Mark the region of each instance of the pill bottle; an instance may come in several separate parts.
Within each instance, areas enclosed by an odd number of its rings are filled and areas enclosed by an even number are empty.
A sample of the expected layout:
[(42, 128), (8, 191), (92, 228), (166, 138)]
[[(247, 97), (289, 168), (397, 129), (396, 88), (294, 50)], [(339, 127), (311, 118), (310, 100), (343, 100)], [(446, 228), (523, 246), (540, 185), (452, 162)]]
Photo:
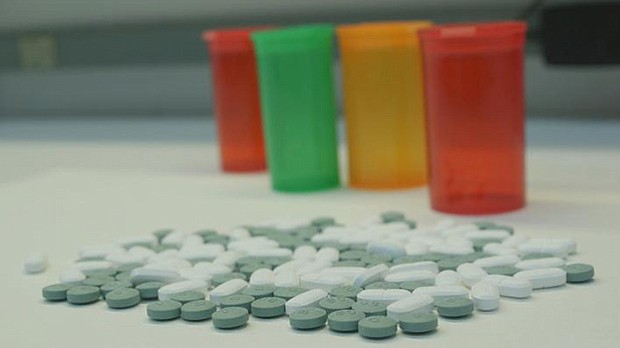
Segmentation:
[(523, 61), (526, 23), (507, 21), (503, 22), (455, 24), (430, 27), (419, 32), (423, 54), (429, 160), (429, 175), (431, 204), (434, 209), (442, 212), (458, 214), (485, 214), (506, 212), (524, 207), (525, 201), (524, 155), (524, 94)]
[(333, 79), (333, 44), (334, 28), (330, 25), (307, 25), (252, 33), (257, 55), (262, 114), (265, 131), (268, 163), (273, 190), (289, 192), (297, 192), (323, 190), (339, 186), (339, 178), (335, 116), (336, 112)]
[(239, 28), (231, 29), (211, 30), (203, 32), (203, 39), (207, 44), (210, 57), (215, 115), (221, 167), (224, 172), (242, 172), (261, 171), (266, 169), (266, 164), (262, 124), (261, 120), (255, 55), (253, 45), (250, 38), (250, 33), (261, 28)]
[(408, 188), (427, 184), (426, 150), (421, 50), (417, 33), (419, 29), (429, 27), (432, 23), (425, 21), (414, 21), (410, 22), (388, 22), (366, 23), (339, 26), (337, 30), (342, 68), (344, 112), (345, 116), (349, 175), (349, 185), (354, 188), (367, 189), (393, 189)]

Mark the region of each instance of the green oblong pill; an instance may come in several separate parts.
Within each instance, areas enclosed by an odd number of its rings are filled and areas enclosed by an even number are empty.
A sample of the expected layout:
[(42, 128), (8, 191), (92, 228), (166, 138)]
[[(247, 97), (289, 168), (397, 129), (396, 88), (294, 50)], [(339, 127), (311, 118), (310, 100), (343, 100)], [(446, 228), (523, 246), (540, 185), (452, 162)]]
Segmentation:
[(221, 308), (234, 307), (240, 307), (245, 308), (249, 313), (251, 310), (251, 304), (256, 300), (253, 296), (241, 294), (237, 294), (233, 295), (227, 296), (221, 299), (219, 304)]
[(350, 298), (344, 297), (328, 297), (319, 301), (319, 307), (327, 311), (328, 314), (334, 311), (348, 309), (356, 302)]
[(79, 305), (92, 303), (98, 301), (100, 297), (100, 289), (95, 286), (79, 285), (81, 286), (76, 286), (69, 289), (66, 294), (66, 298), (69, 303)]
[(298, 330), (307, 330), (316, 329), (321, 327), (325, 325), (327, 318), (327, 313), (324, 309), (320, 308), (312, 307), (307, 307), (294, 312), (289, 315), (289, 322), (291, 327)]
[(281, 316), (285, 314), (285, 305), (286, 301), (282, 298), (276, 297), (263, 297), (252, 302), (251, 307), (251, 312), (253, 316), (260, 318), (273, 318)]
[(108, 293), (114, 290), (121, 288), (132, 288), (133, 286), (132, 282), (126, 281), (113, 281), (105, 284), (101, 286), (100, 290), (103, 297), (105, 298)]
[(158, 297), (158, 290), (166, 284), (162, 282), (152, 281), (154, 282), (147, 282), (137, 285), (136, 288), (139, 292), (142, 299), (147, 299), (145, 300), (153, 299), (157, 299)]
[(576, 263), (574, 264), (570, 264), (563, 267), (566, 272), (567, 282), (570, 283), (581, 283), (589, 281), (593, 279), (594, 275), (594, 268), (592, 265), (581, 263)]
[(354, 304), (352, 305), (352, 309), (364, 313), (367, 317), (372, 316), (385, 316), (387, 307), (385, 304), (379, 301), (363, 300), (359, 300)]
[(249, 318), (249, 313), (245, 308), (239, 307), (226, 307), (228, 308), (223, 308), (216, 312), (212, 316), (212, 321), (215, 328), (222, 329), (231, 329), (240, 327), (246, 324)]
[(365, 318), (365, 314), (360, 311), (348, 309), (349, 310), (341, 310), (335, 311), (329, 314), (327, 320), (328, 326), (330, 330), (337, 332), (354, 332), (358, 330), (358, 322)]
[(112, 277), (117, 274), (117, 269), (113, 269), (109, 268), (111, 269), (105, 269), (89, 270), (83, 271), (83, 274), (88, 277)]
[(363, 290), (361, 287), (349, 286), (339, 286), (333, 288), (329, 290), (329, 294), (332, 296), (341, 297), (345, 297), (350, 298), (354, 300), (357, 298), (357, 294)]
[(440, 260), (437, 263), (440, 271), (447, 270), (451, 270), (455, 271), (459, 265), (463, 264), (464, 263), (470, 262), (469, 260), (463, 257), (451, 257)]
[(349, 261), (354, 260), (358, 261), (362, 259), (364, 257), (369, 255), (369, 253), (365, 251), (357, 250), (350, 250), (344, 252), (340, 254), (339, 259), (341, 261)]
[(501, 275), (512, 276), (521, 270), (515, 267), (516, 266), (508, 265), (501, 265), (499, 266), (485, 267), (484, 270), (489, 274), (497, 274)]
[(169, 300), (162, 301), (158, 301), (147, 304), (147, 316), (151, 319), (157, 321), (166, 321), (175, 319), (179, 317), (181, 313), (181, 309), (182, 305), (180, 302)]
[(391, 337), (395, 335), (397, 331), (397, 323), (394, 319), (384, 316), (373, 316), (362, 319), (358, 323), (358, 331), (361, 336), (367, 338), (378, 339), (387, 338)]
[(65, 301), (67, 298), (67, 292), (72, 286), (62, 283), (57, 284), (53, 284), (47, 286), (42, 289), (42, 296), (45, 300), (50, 301)]
[(402, 316), (399, 321), (399, 326), (403, 332), (417, 334), (430, 332), (436, 329), (438, 325), (438, 317), (435, 313), (429, 312), (412, 312), (414, 313), (409, 313)]
[(170, 300), (176, 301), (181, 303), (182, 304), (183, 304), (194, 301), (204, 300), (206, 296), (203, 292), (191, 290), (189, 291), (184, 291), (170, 296)]
[(129, 271), (123, 271), (125, 272), (121, 272), (115, 275), (114, 278), (118, 281), (125, 281), (130, 282), (131, 280), (131, 272)]
[(404, 213), (397, 211), (389, 211), (385, 212), (382, 212), (380, 216), (383, 222), (386, 223), (401, 221), (405, 219), (405, 217)]
[(333, 263), (331, 267), (366, 267), (366, 263), (360, 260), (345, 260), (343, 261), (338, 261)]
[(181, 319), (188, 321), (201, 321), (206, 320), (211, 318), (213, 314), (216, 310), (216, 305), (210, 301), (206, 300), (198, 300), (183, 304), (181, 308)]
[(119, 288), (108, 292), (106, 298), (106, 302), (109, 308), (118, 309), (122, 309), (129, 308), (135, 306), (140, 303), (141, 298), (138, 290), (131, 288)]
[(241, 292), (242, 294), (251, 296), (255, 298), (256, 299), (258, 299), (266, 297), (272, 297), (275, 290), (275, 286), (269, 285), (251, 285), (245, 289)]
[(473, 301), (467, 298), (457, 297), (447, 297), (449, 298), (440, 299), (434, 302), (438, 313), (440, 316), (448, 318), (455, 318), (464, 317), (472, 313), (474, 309), (474, 305)]

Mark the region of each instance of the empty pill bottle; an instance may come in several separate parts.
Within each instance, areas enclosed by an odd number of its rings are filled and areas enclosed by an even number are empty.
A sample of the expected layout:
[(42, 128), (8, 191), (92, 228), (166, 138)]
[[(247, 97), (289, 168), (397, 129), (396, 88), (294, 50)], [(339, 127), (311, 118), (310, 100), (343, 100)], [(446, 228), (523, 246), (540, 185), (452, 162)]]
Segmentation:
[(421, 51), (417, 31), (429, 27), (432, 23), (424, 21), (407, 22), (388, 22), (366, 23), (339, 26), (337, 30), (342, 68), (344, 113), (345, 117), (349, 175), (349, 186), (362, 189), (393, 189), (408, 188), (426, 184), (427, 179), (423, 84)]
[(524, 140), (524, 85), (523, 70), (526, 23), (508, 21), (504, 22), (455, 24), (431, 27), (420, 31), (423, 54), (429, 160), (429, 175), (431, 204), (434, 209), (442, 212), (458, 214), (487, 214), (504, 212), (522, 208), (525, 203)]
[(333, 79), (333, 46), (334, 28), (330, 25), (306, 25), (252, 33), (257, 56), (262, 113), (266, 142), (268, 164), (273, 190), (289, 192), (299, 192), (323, 190), (339, 186), (339, 175), (335, 116), (336, 112)]
[(210, 59), (215, 115), (221, 167), (224, 172), (242, 172), (261, 171), (266, 169), (266, 164), (263, 134), (258, 89), (258, 82), (254, 49), (250, 37), (250, 33), (256, 30), (265, 28), (241, 28), (204, 31), (203, 40), (207, 43)]

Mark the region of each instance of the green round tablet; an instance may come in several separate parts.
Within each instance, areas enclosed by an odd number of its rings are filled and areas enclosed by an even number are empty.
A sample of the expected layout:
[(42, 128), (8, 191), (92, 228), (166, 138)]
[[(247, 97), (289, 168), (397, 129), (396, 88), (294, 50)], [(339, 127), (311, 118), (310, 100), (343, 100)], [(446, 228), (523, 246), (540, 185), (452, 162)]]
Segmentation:
[(381, 281), (377, 281), (379, 282), (370, 283), (363, 288), (368, 289), (397, 289), (400, 287), (397, 283)]
[(430, 286), (434, 286), (435, 284), (434, 280), (432, 279), (421, 279), (423, 280), (407, 281), (399, 284), (400, 289), (403, 289), (409, 291), (413, 291), (418, 288), (421, 287)]
[(344, 252), (340, 254), (340, 258), (339, 256), (340, 261), (353, 260), (361, 260), (363, 257), (371, 255), (368, 252), (359, 250), (350, 250)]
[(348, 309), (331, 312), (328, 316), (327, 321), (330, 330), (337, 332), (353, 332), (358, 330), (358, 322), (365, 318), (365, 314), (360, 311)]
[(218, 234), (214, 235), (203, 237), (203, 240), (205, 244), (221, 244), (225, 246), (229, 243), (229, 237), (224, 235)]
[(319, 227), (325, 227), (333, 225), (337, 222), (335, 220), (333, 217), (329, 217), (325, 216), (326, 217), (318, 217), (314, 219), (311, 221), (311, 225)]
[(72, 286), (61, 283), (57, 284), (53, 284), (47, 286), (42, 289), (42, 296), (45, 300), (50, 301), (65, 301), (67, 298), (67, 292)]
[(116, 279), (110, 276), (95, 276), (93, 277), (87, 277), (83, 282), (82, 280), (82, 285), (100, 287), (109, 282), (113, 282)]
[(240, 268), (246, 265), (253, 264), (258, 264), (262, 263), (262, 258), (257, 256), (243, 256), (236, 261), (236, 268)]
[(413, 312), (404, 315), (400, 317), (399, 322), (400, 327), (403, 332), (416, 334), (425, 333), (432, 331), (436, 329), (438, 325), (438, 317), (435, 313), (429, 312)]
[(204, 300), (206, 296), (203, 292), (192, 290), (188, 290), (190, 291), (184, 291), (170, 296), (170, 300), (176, 301), (181, 303), (182, 304), (183, 304), (194, 301)]
[(512, 276), (521, 270), (512, 265), (501, 265), (499, 266), (485, 267), (484, 270), (489, 274), (497, 274), (501, 275)]
[(241, 293), (245, 295), (249, 295), (255, 298), (256, 299), (258, 299), (266, 297), (272, 297), (275, 290), (275, 286), (269, 285), (251, 285), (244, 289)]
[(346, 260), (344, 261), (338, 261), (333, 263), (331, 267), (366, 267), (366, 263), (360, 260)]
[(141, 298), (146, 300), (153, 299), (157, 299), (158, 297), (158, 290), (166, 284), (162, 282), (153, 281), (151, 282), (147, 282), (137, 285), (136, 288), (139, 291)]
[(123, 272), (131, 272), (133, 269), (144, 266), (140, 263), (129, 263), (127, 264), (121, 265), (117, 267), (116, 271), (120, 273)]
[(294, 230), (293, 232), (297, 237), (307, 241), (311, 239), (312, 237), (320, 232), (319, 229), (320, 227), (321, 229), (324, 227), (308, 226), (306, 227), (301, 227)]
[(362, 319), (358, 323), (358, 331), (361, 336), (367, 338), (378, 339), (387, 338), (391, 337), (395, 335), (397, 331), (397, 321), (391, 318), (384, 316), (373, 316)]
[(113, 281), (107, 283), (102, 286), (101, 286), (100, 290), (103, 297), (105, 298), (108, 293), (114, 290), (121, 288), (132, 288), (133, 286), (132, 282), (126, 281)]
[(405, 219), (405, 215), (401, 212), (397, 211), (388, 211), (380, 214), (380, 217), (384, 223), (387, 223), (401, 221)]
[(472, 313), (474, 308), (474, 304), (473, 301), (467, 298), (457, 297), (449, 297), (447, 298), (439, 299), (434, 302), (437, 309), (438, 314), (443, 317), (450, 318), (457, 318), (466, 316)]
[(319, 301), (319, 307), (327, 311), (328, 314), (334, 311), (348, 309), (356, 302), (350, 298), (344, 297), (328, 297)]
[(158, 301), (147, 304), (147, 316), (151, 319), (157, 321), (166, 321), (175, 319), (179, 317), (181, 313), (181, 309), (182, 305), (180, 302), (169, 300), (162, 301)]
[(213, 286), (216, 287), (232, 279), (240, 279), (247, 280), (247, 278), (245, 274), (237, 272), (233, 272), (231, 273), (217, 274), (213, 276), (212, 280), (211, 281)]
[(385, 316), (387, 307), (385, 304), (379, 301), (363, 300), (359, 300), (354, 304), (352, 305), (352, 309), (364, 313), (367, 317), (372, 316)]
[(130, 282), (131, 280), (131, 272), (129, 271), (124, 271), (126, 272), (121, 272), (115, 275), (114, 278), (118, 281), (125, 281)]
[(117, 288), (117, 289), (110, 291), (105, 298), (107, 304), (109, 308), (117, 309), (121, 309), (128, 308), (135, 306), (140, 303), (140, 294), (138, 290), (131, 288)]
[(462, 257), (450, 257), (441, 260), (437, 262), (437, 266), (438, 266), (440, 271), (448, 270), (452, 270), (455, 271), (459, 265), (469, 262), (468, 260)]
[(333, 288), (329, 290), (329, 294), (332, 296), (339, 297), (345, 297), (350, 298), (354, 300), (357, 298), (357, 294), (363, 290), (361, 287), (349, 286), (339, 286)]
[(226, 307), (228, 308), (223, 308), (216, 312), (212, 314), (212, 319), (214, 327), (220, 329), (231, 329), (240, 327), (246, 324), (249, 318), (249, 313), (245, 308), (239, 307)]
[(274, 297), (279, 297), (288, 300), (298, 295), (307, 291), (309, 290), (299, 287), (277, 287), (274, 292)]
[(532, 254), (527, 254), (522, 256), (521, 259), (524, 260), (538, 259), (542, 258), (546, 258), (555, 257), (553, 254), (545, 253), (530, 253)]
[(321, 327), (325, 325), (327, 318), (327, 313), (324, 309), (320, 308), (312, 307), (307, 307), (294, 312), (289, 315), (289, 322), (291, 327), (298, 330), (307, 330), (316, 329)]
[(253, 296), (241, 294), (236, 294), (224, 297), (221, 299), (219, 304), (221, 308), (234, 307), (240, 307), (245, 308), (249, 313), (251, 310), (251, 303), (257, 300)]
[(181, 319), (188, 321), (201, 321), (206, 320), (211, 318), (213, 314), (216, 310), (216, 305), (210, 301), (206, 300), (198, 300), (183, 304), (181, 308)]
[(66, 297), (67, 301), (72, 304), (77, 304), (79, 305), (92, 303), (98, 301), (100, 297), (100, 289), (95, 286), (79, 285), (71, 288), (67, 290)]
[(388, 255), (376, 254), (368, 254), (363, 256), (360, 260), (368, 264), (381, 263), (387, 263), (392, 261), (392, 257)]
[(570, 283), (581, 283), (589, 281), (593, 279), (594, 275), (594, 268), (592, 265), (580, 263), (576, 263), (574, 264), (570, 264), (563, 267), (566, 272), (567, 282)]
[(429, 261), (423, 256), (425, 255), (407, 255), (405, 256), (398, 257), (393, 260), (394, 265), (395, 264), (414, 263), (418, 262), (427, 261)]
[(117, 275), (117, 269), (113, 269), (109, 268), (111, 269), (105, 269), (89, 270), (83, 271), (83, 274), (88, 277), (113, 277), (116, 273)]
[(253, 316), (260, 318), (272, 318), (281, 316), (285, 314), (285, 305), (286, 301), (282, 298), (276, 297), (263, 297), (252, 302), (251, 307), (251, 312)]
[(423, 258), (422, 262), (423, 261), (431, 261), (438, 262), (443, 259), (449, 258), (453, 257), (452, 256), (440, 253), (430, 252), (432, 253), (427, 253), (423, 255), (421, 255)]
[(266, 257), (264, 258), (262, 263), (269, 265), (271, 268), (276, 267), (291, 260), (291, 258), (289, 257), (282, 257), (272, 256), (270, 257)]

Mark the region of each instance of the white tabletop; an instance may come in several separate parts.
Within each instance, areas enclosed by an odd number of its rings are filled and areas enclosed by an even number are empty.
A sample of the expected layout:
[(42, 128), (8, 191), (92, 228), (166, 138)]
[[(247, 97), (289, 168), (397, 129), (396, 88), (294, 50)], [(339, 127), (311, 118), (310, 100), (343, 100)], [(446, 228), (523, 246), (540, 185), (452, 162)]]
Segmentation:
[[(485, 314), (478, 312), (466, 320), (442, 320), (436, 333), (420, 336), (399, 335), (387, 341), (368, 341), (355, 334), (335, 334), (326, 329), (304, 333), (291, 330), (286, 319), (264, 320), (251, 319), (247, 328), (231, 331), (217, 331), (209, 322), (190, 324), (179, 320), (168, 323), (152, 323), (145, 317), (145, 305), (122, 311), (108, 310), (103, 302), (83, 307), (46, 303), (41, 300), (41, 287), (57, 281), (60, 270), (73, 260), (78, 246), (100, 242), (113, 241), (120, 236), (146, 233), (162, 227), (172, 227), (187, 231), (205, 227), (225, 228), (275, 217), (308, 217), (331, 214), (344, 222), (352, 222), (385, 210), (402, 210), (422, 224), (429, 224), (447, 216), (430, 211), (426, 188), (396, 192), (367, 192), (342, 189), (305, 195), (281, 194), (270, 191), (268, 174), (223, 175), (217, 168), (216, 148), (210, 137), (213, 128), (203, 120), (183, 121), (47, 122), (31, 123), (0, 121), (0, 230), (4, 239), (1, 257), (0, 347), (159, 347), (178, 345), (185, 347), (252, 346), (257, 347), (339, 345), (346, 347), (388, 344), (392, 346), (527, 347), (617, 347), (620, 340), (620, 302), (616, 294), (620, 286), (620, 123), (586, 124), (575, 122), (531, 122), (528, 131), (528, 206), (522, 210), (489, 218), (513, 225), (517, 233), (533, 236), (569, 236), (579, 241), (579, 251), (571, 260), (592, 263), (596, 268), (596, 282), (538, 291), (528, 300), (502, 300), (499, 311)], [(44, 274), (27, 276), (22, 273), (22, 262), (26, 253), (37, 250), (45, 252), (50, 258), (50, 268)], [(465, 221), (473, 218), (455, 217)]]

